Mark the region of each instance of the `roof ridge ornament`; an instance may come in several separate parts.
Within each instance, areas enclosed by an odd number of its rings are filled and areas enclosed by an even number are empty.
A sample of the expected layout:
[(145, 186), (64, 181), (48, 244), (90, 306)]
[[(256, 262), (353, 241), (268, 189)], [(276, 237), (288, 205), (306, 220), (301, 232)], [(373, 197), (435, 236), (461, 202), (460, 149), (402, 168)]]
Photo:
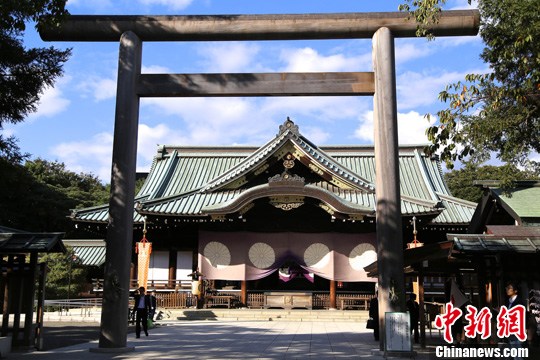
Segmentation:
[(279, 127), (279, 134), (277, 135), (280, 135), (287, 131), (289, 131), (294, 134), (297, 135), (299, 135), (299, 129), (298, 125), (294, 125), (296, 124), (289, 118), (291, 117), (287, 117), (286, 121)]

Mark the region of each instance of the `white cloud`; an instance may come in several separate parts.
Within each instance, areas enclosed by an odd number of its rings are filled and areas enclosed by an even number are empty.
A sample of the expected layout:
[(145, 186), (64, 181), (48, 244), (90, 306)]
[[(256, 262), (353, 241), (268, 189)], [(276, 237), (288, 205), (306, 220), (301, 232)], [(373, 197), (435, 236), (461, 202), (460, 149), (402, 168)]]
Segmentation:
[(142, 4), (148, 6), (163, 6), (171, 10), (181, 10), (186, 8), (191, 4), (193, 0), (137, 0)]
[(156, 74), (170, 73), (172, 71), (166, 67), (158, 65), (154, 65), (146, 66), (143, 65), (141, 69), (141, 73)]
[(112, 78), (96, 77), (91, 77), (82, 82), (78, 85), (78, 89), (84, 94), (90, 94), (94, 100), (98, 101), (107, 100), (116, 97), (117, 82), (116, 77)]
[(289, 48), (282, 50), (279, 57), (281, 61), (286, 64), (282, 71), (291, 72), (315, 72), (354, 71), (351, 69), (362, 69), (371, 68), (371, 54), (368, 56), (347, 57), (342, 54), (335, 54), (326, 56), (321, 54), (315, 49), (308, 47), (291, 49)]
[(407, 39), (402, 39), (401, 41), (397, 41), (395, 45), (395, 57), (397, 65), (413, 60), (424, 58), (434, 53), (435, 47), (433, 42), (426, 45), (427, 41), (422, 39), (416, 39), (414, 41)]
[(185, 144), (189, 141), (182, 132), (170, 128), (168, 125), (160, 123), (153, 127), (146, 124), (139, 124), (138, 143), (138, 160), (137, 165), (138, 171), (148, 171), (150, 165), (153, 158), (156, 153), (157, 145), (180, 145)]
[(64, 142), (53, 147), (50, 152), (61, 162), (65, 163), (67, 168), (72, 171), (89, 173), (90, 172), (94, 174), (107, 183), (110, 181), (112, 155), (113, 135), (106, 132), (96, 134), (87, 140)]
[(202, 58), (200, 62), (205, 69), (214, 73), (223, 72), (223, 73), (234, 72), (252, 72), (261, 70), (261, 66), (255, 62), (255, 58), (260, 51), (260, 47), (255, 44), (236, 42), (216, 43), (212, 42), (203, 45), (197, 48), (197, 52)]
[(273, 117), (278, 118), (289, 116), (301, 116), (301, 117), (328, 123), (339, 119), (356, 118), (372, 104), (373, 99), (365, 97), (329, 97), (323, 96), (321, 97), (279, 97), (267, 98), (262, 105), (261, 110)]
[[(425, 134), (426, 129), (436, 121), (433, 115), (428, 123), (427, 119), (423, 116), (413, 110), (407, 113), (398, 113), (398, 138), (399, 144), (424, 144), (428, 142), (427, 136)], [(355, 132), (355, 137), (364, 141), (374, 143), (374, 124), (373, 111), (368, 111), (361, 115), (361, 122)]]
[[(65, 164), (71, 170), (77, 172), (92, 173), (96, 175), (105, 182), (110, 182), (113, 144), (113, 134), (109, 132), (104, 132), (93, 135), (88, 139), (61, 143), (53, 147), (50, 152), (57, 159)], [(140, 124), (138, 134), (137, 167), (137, 171), (148, 171), (153, 158), (156, 153), (157, 145), (172, 144), (186, 144), (190, 141), (179, 131), (172, 129), (167, 124), (158, 124), (154, 126), (150, 126), (146, 124)]]
[(305, 126), (300, 129), (300, 130), (303, 135), (311, 141), (315, 143), (316, 144), (321, 144), (326, 143), (329, 138), (330, 138), (330, 134), (326, 131), (321, 128), (317, 127)]
[(40, 97), (36, 113), (31, 114), (29, 118), (47, 117), (51, 117), (59, 114), (66, 110), (69, 106), (71, 102), (63, 93), (61, 89), (64, 84), (69, 80), (64, 79), (57, 82), (56, 87), (49, 87), (44, 90)]
[(430, 105), (438, 102), (438, 94), (448, 84), (464, 79), (466, 72), (449, 72), (430, 74), (408, 71), (398, 76), (396, 82), (397, 95), (399, 110), (414, 109), (418, 107)]
[(262, 112), (258, 108), (256, 99), (236, 98), (181, 98), (177, 99), (165, 98), (148, 98), (142, 100), (141, 104), (145, 110), (153, 110), (154, 114), (145, 116), (153, 118), (159, 118), (164, 116), (171, 117), (175, 123), (181, 122), (178, 126), (186, 129), (186, 133), (184, 138), (185, 144), (208, 145), (242, 143), (254, 141), (258, 143), (260, 134), (268, 131), (274, 127), (268, 125), (272, 121)]
[(474, 0), (469, 5), (469, 0), (454, 0), (449, 4), (450, 6), (450, 10), (470, 9), (476, 9), (478, 6), (478, 1)]

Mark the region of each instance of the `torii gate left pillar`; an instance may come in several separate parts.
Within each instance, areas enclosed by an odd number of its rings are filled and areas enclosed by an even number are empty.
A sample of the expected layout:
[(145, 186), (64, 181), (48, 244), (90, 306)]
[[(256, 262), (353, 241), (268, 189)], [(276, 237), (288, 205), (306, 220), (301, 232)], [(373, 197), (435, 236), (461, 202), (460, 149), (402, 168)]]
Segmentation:
[(107, 231), (107, 250), (106, 255), (103, 302), (99, 343), (100, 348), (122, 351), (131, 350), (126, 347), (128, 314), (126, 307), (129, 301), (129, 290), (124, 287), (129, 284), (132, 242), (118, 239), (133, 239), (133, 217), (139, 109), (139, 96), (136, 92), (136, 86), (138, 78), (141, 72), (142, 42), (132, 31), (126, 31), (120, 39), (115, 121), (111, 177), (111, 195), (109, 205), (109, 223)]

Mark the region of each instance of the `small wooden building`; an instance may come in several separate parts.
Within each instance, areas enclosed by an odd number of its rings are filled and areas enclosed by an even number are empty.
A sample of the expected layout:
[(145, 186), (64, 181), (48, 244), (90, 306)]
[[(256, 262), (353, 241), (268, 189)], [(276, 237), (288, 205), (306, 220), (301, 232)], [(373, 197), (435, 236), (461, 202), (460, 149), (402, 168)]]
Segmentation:
[[(38, 263), (38, 253), (66, 252), (66, 248), (62, 242), (63, 233), (31, 233), (0, 226), (0, 254), (2, 274), (0, 281), (0, 299), (2, 299), (2, 324), (0, 338), (0, 348), (4, 349), (2, 342), (10, 338), (12, 347), (36, 345), (40, 349), (41, 333), (43, 322), (44, 290), (47, 269), (45, 263)], [(22, 315), (24, 315), (24, 321), (21, 327)], [(36, 312), (34, 307), (38, 303)]]
[[(454, 241), (454, 248), (458, 257), (467, 259), (474, 265), (478, 278), (478, 290), (479, 298), (474, 300), (481, 306), (496, 306), (503, 305), (506, 301), (504, 288), (507, 281), (519, 283), (522, 295), (525, 299), (536, 294), (540, 295), (540, 273), (539, 269), (540, 259), (540, 181), (518, 181), (515, 187), (509, 190), (503, 190), (496, 181), (485, 181), (480, 183), (484, 190), (484, 195), (475, 212), (468, 230), (466, 234), (448, 234), (447, 239)], [(540, 310), (537, 316), (540, 324)]]

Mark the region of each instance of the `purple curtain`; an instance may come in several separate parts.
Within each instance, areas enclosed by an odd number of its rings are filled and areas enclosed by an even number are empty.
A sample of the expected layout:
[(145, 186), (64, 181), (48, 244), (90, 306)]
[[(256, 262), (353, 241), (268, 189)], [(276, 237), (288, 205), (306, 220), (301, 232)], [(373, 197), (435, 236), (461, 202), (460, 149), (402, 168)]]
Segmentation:
[(290, 233), (220, 232), (199, 232), (199, 266), (201, 271), (207, 279), (234, 280), (254, 280), (263, 278), (277, 271), (281, 268), (298, 269), (293, 271), (296, 275), (303, 275), (309, 277), (313, 274), (330, 280), (343, 281), (377, 281), (373, 278), (368, 278), (363, 268), (376, 260), (376, 238), (375, 233), (354, 234), (332, 233)]

